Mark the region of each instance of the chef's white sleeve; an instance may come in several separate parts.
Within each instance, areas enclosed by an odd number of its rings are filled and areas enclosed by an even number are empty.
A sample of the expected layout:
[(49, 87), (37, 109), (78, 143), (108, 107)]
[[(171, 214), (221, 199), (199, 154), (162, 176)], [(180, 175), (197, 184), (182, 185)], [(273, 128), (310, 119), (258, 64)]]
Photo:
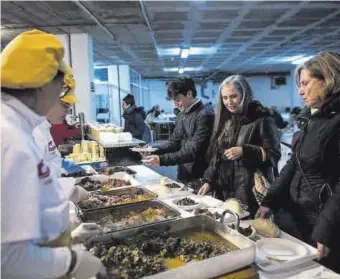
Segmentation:
[(43, 247), (39, 246), (32, 241), (24, 241), (20, 242), (1, 244), (1, 274), (2, 278), (11, 279), (23, 279), (21, 278), (30, 279), (54, 279), (66, 275), (69, 269), (71, 261), (71, 252), (67, 247), (51, 248)]
[(2, 148), (1, 181), (1, 244), (5, 243), (29, 240), (37, 239), (41, 239), (40, 212), (40, 186), (37, 167), (37, 160), (34, 155), (27, 151), (22, 146), (10, 145), (3, 143), (5, 148)]

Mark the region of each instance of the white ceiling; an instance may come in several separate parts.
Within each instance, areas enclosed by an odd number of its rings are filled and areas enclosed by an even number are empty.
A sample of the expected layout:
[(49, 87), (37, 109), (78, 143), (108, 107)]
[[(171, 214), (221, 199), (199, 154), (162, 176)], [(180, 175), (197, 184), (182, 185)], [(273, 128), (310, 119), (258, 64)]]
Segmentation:
[[(90, 33), (93, 37), (94, 43), (95, 61), (98, 65), (127, 64), (146, 77), (157, 77), (178, 75), (178, 72), (164, 72), (163, 68), (193, 68), (202, 70), (187, 72), (192, 75), (204, 74), (212, 76), (220, 72), (234, 73), (275, 72), (289, 71), (293, 67), (289, 58), (302, 55), (312, 55), (322, 50), (336, 51), (340, 53), (340, 2), (330, 1), (203, 1), (65, 1), (1, 1), (1, 33), (2, 47), (20, 32), (33, 28), (37, 28), (54, 33)], [(215, 52), (209, 55), (190, 55), (186, 60), (177, 55), (159, 55), (156, 49), (179, 48), (189, 47), (213, 48)]]

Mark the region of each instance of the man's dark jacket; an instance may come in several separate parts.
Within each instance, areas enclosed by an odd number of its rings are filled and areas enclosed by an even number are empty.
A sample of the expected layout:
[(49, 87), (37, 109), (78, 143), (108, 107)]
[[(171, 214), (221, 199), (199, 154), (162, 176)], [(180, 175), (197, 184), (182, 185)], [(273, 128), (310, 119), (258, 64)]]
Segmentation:
[(205, 107), (200, 100), (190, 108), (180, 113), (176, 120), (176, 125), (168, 143), (160, 147), (154, 154), (160, 155), (160, 164), (165, 166), (178, 164), (178, 179), (184, 182), (188, 182), (202, 177), (207, 165), (205, 157), (209, 142), (212, 133), (214, 117), (213, 109)]

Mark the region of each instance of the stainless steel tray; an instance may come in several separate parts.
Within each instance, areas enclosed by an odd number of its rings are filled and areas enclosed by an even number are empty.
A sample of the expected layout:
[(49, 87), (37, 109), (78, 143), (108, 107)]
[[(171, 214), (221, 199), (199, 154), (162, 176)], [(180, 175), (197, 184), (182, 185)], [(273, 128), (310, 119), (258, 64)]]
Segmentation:
[(110, 190), (105, 192), (99, 191), (90, 192), (93, 194), (96, 194), (108, 196), (121, 196), (131, 194), (145, 195), (148, 197), (143, 200), (125, 203), (119, 203), (115, 205), (96, 207), (98, 208), (86, 208), (82, 207), (82, 202), (76, 204), (77, 208), (82, 212), (90, 211), (92, 210), (106, 208), (113, 208), (117, 206), (119, 206), (123, 204), (130, 204), (139, 203), (143, 201), (157, 199), (158, 195), (142, 187), (129, 186), (129, 187), (122, 188)]
[(229, 252), (225, 254), (197, 262), (193, 262), (181, 267), (156, 274), (145, 278), (159, 279), (171, 279), (175, 278), (188, 279), (197, 279), (214, 278), (227, 273), (247, 266), (253, 263), (255, 259), (255, 245), (253, 242), (236, 231), (221, 223), (215, 221), (209, 217), (200, 215), (192, 217), (151, 224), (140, 227), (132, 228), (97, 236), (91, 239), (86, 245), (89, 248), (95, 244), (103, 242), (109, 243), (113, 240), (117, 240), (129, 238), (137, 238), (143, 233), (150, 231), (150, 233), (167, 231), (171, 234), (175, 234), (185, 230), (206, 231), (210, 231), (216, 233), (240, 249), (238, 250)]
[[(164, 203), (160, 201), (153, 200), (151, 201), (144, 201), (136, 203), (120, 205), (108, 208), (96, 209), (83, 212), (78, 215), (79, 219), (83, 222), (97, 223), (102, 227), (106, 233), (130, 228), (135, 227), (141, 227), (153, 223), (158, 223), (176, 219), (180, 217), (181, 213), (172, 208)], [(168, 217), (163, 220), (159, 220), (139, 225), (130, 224), (122, 228), (120, 223), (122, 219), (127, 218), (129, 214), (133, 211), (133, 212), (140, 213), (148, 208), (157, 209), (164, 209)], [(101, 219), (111, 216), (117, 221), (109, 225), (101, 224)]]

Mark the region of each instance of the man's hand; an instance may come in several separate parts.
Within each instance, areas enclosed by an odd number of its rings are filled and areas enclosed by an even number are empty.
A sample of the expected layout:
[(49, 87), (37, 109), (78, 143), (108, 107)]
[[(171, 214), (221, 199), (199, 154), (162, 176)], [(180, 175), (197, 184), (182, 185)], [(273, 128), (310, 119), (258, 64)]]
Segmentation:
[(320, 260), (325, 257), (327, 257), (330, 251), (330, 248), (329, 248), (324, 245), (320, 243), (317, 243), (318, 256), (318, 260)]
[(156, 166), (160, 166), (160, 160), (159, 156), (155, 155), (150, 155), (152, 156), (149, 156), (142, 160), (142, 162), (148, 165)]
[(242, 157), (243, 153), (243, 151), (242, 147), (232, 147), (232, 148), (225, 150), (224, 155), (230, 160), (236, 160)]
[(211, 187), (210, 188), (210, 184), (206, 183), (204, 184), (203, 184), (198, 193), (198, 195), (202, 195), (202, 196), (209, 192)]

